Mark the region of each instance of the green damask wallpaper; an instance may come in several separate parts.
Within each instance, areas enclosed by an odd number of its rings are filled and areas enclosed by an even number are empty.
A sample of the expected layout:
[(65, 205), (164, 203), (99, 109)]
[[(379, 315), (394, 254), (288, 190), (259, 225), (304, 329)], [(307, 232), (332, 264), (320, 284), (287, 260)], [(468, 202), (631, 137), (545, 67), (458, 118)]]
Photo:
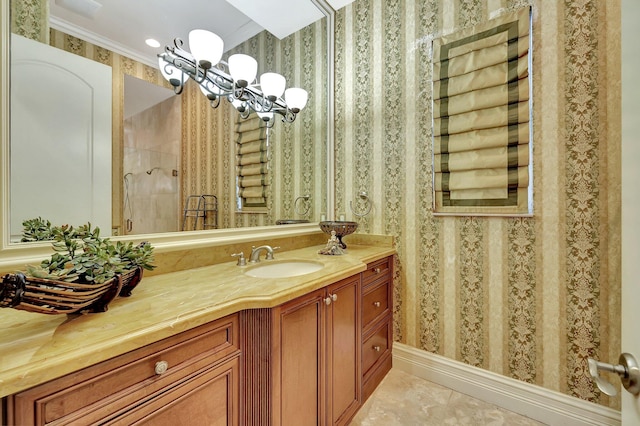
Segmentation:
[[(395, 337), (398, 341), (497, 373), (618, 409), (620, 401), (601, 395), (588, 374), (586, 358), (616, 360), (620, 351), (620, 177), (619, 80), (620, 60), (618, 24), (620, 1), (594, 0), (357, 0), (336, 14), (336, 148), (336, 213), (355, 220), (348, 203), (362, 210), (357, 193), (365, 189), (374, 205), (371, 215), (359, 220), (359, 231), (395, 235), (398, 253), (395, 276)], [(503, 12), (531, 5), (533, 20), (533, 109), (534, 215), (530, 217), (445, 217), (432, 214), (431, 89), (431, 41), (438, 36), (488, 20)], [(325, 180), (317, 160), (324, 155), (308, 141), (322, 136), (322, 126), (311, 126), (304, 120), (282, 132), (273, 164), (277, 171), (274, 188), (284, 188), (285, 206), (281, 214), (290, 214), (294, 197)], [(275, 64), (306, 85), (312, 83), (313, 59), (322, 53), (322, 29), (311, 27), (284, 41), (257, 39), (250, 43), (276, 43), (283, 54), (274, 57)], [(285, 61), (293, 50), (305, 54), (304, 62), (295, 64)], [(42, 36), (41, 21), (22, 24), (34, 28), (33, 39)], [(220, 170), (232, 170), (231, 152), (226, 152)], [(301, 169), (287, 168), (297, 156), (306, 159)], [(287, 183), (302, 175), (295, 190)], [(33, 1), (20, 3), (29, 9), (37, 6)]]
[(49, 11), (49, 5), (48, 1), (36, 0), (23, 0), (19, 1), (13, 0), (10, 7), (11, 13), (11, 28), (13, 32), (22, 36), (45, 43), (49, 42), (49, 25), (48, 21)]
[[(398, 253), (395, 281), (395, 340), (504, 375), (616, 408), (619, 401), (600, 394), (588, 374), (587, 357), (615, 360), (620, 352), (619, 193), (620, 171), (619, 132), (606, 116), (615, 110), (616, 84), (610, 84), (621, 66), (615, 48), (616, 3), (603, 0), (567, 0), (559, 2), (536, 0), (357, 0), (336, 14), (336, 188), (338, 212), (355, 221), (348, 204), (364, 189), (374, 202), (373, 213), (359, 221), (359, 231), (395, 235)], [(437, 216), (432, 213), (431, 91), (432, 39), (483, 22), (502, 13), (532, 5), (533, 27), (533, 110), (534, 212), (532, 217), (465, 217)]]

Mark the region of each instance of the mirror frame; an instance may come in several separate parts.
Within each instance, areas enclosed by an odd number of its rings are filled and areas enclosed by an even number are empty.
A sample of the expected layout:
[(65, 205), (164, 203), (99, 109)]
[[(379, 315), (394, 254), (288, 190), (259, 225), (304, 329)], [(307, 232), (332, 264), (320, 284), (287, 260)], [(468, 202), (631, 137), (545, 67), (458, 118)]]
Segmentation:
[[(10, 1), (1, 1), (0, 6), (0, 91), (3, 95), (0, 100), (0, 272), (21, 268), (26, 264), (40, 261), (51, 254), (50, 243), (9, 243), (10, 220), (8, 208), (10, 201), (10, 101), (9, 97), (10, 83)], [(119, 240), (136, 242), (149, 241), (158, 253), (247, 242), (258, 239), (265, 239), (314, 233), (320, 231), (317, 223), (226, 229), (192, 232), (180, 232), (112, 237), (115, 241)], [(328, 220), (333, 219), (335, 208), (335, 197), (334, 176), (335, 172), (334, 153), (334, 84), (334, 57), (335, 11), (326, 0), (311, 0), (324, 14), (327, 21), (327, 100), (327, 191), (327, 208)]]

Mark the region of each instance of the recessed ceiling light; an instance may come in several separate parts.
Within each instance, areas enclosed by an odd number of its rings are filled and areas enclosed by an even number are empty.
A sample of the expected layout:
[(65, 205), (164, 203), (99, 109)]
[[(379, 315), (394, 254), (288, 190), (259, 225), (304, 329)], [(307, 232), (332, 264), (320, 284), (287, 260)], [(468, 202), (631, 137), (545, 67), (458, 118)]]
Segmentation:
[(157, 48), (161, 46), (160, 42), (154, 39), (150, 38), (144, 41), (149, 46), (153, 48)]

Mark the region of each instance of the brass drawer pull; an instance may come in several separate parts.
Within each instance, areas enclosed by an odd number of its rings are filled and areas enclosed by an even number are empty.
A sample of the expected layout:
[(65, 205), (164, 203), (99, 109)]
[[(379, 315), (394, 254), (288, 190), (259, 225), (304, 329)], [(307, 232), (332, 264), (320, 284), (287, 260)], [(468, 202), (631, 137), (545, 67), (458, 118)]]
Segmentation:
[(373, 350), (377, 352), (380, 352), (381, 348), (381, 347), (376, 345), (372, 347)]
[(375, 267), (373, 270), (373, 271), (375, 274), (379, 274), (381, 271), (382, 270), (378, 267)]
[(160, 375), (164, 373), (168, 370), (168, 363), (165, 361), (160, 361), (155, 364), (155, 371), (156, 375)]
[(378, 301), (374, 302), (373, 301), (373, 306), (377, 308), (379, 308), (381, 305), (382, 304)]

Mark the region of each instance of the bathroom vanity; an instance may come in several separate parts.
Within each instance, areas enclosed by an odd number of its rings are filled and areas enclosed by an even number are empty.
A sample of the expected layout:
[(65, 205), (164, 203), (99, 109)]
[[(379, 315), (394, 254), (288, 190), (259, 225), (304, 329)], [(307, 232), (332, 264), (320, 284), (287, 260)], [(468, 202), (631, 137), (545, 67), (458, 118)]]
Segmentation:
[(276, 254), (276, 260), (259, 263), (294, 261), (323, 263), (321, 270), (291, 277), (255, 278), (246, 273), (255, 266), (237, 266), (235, 261), (145, 278), (130, 298), (116, 299), (105, 313), (73, 316), (47, 316), (11, 310), (0, 311), (4, 331), (0, 337), (0, 386), (5, 420), (10, 424), (130, 424), (138, 422), (157, 425), (194, 424), (248, 425), (347, 424), (391, 367), (393, 247), (350, 245), (347, 255), (326, 257), (316, 253), (320, 247), (309, 247)]

